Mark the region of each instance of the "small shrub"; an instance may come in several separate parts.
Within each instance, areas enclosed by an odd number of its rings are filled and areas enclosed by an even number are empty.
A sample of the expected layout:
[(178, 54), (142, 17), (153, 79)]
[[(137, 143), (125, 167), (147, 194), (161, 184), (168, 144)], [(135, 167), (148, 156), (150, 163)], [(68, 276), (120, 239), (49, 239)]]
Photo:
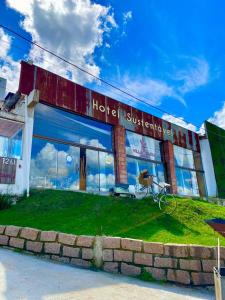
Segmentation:
[(0, 210), (2, 210), (10, 208), (13, 203), (13, 202), (12, 198), (6, 195), (0, 195)]

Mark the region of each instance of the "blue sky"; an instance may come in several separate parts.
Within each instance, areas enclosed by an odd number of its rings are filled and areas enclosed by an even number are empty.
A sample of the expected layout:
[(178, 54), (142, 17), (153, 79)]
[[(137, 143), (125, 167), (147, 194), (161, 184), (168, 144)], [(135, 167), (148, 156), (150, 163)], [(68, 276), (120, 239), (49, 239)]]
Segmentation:
[[(61, 55), (65, 56), (88, 71), (109, 81), (138, 96), (145, 101), (184, 119), (174, 120), (171, 116), (163, 114), (97, 82), (65, 64), (20, 40), (14, 38), (7, 32), (0, 31), (0, 76), (8, 78), (8, 89), (16, 89), (16, 84), (18, 80), (19, 60), (23, 58), (32, 58), (36, 64), (70, 78), (75, 81), (109, 95), (119, 100), (125, 101), (139, 108), (178, 123), (191, 129), (198, 128), (206, 118), (225, 129), (225, 91), (224, 87), (225, 75), (225, 3), (221, 0), (177, 1), (179, 0), (164, 1), (160, 0), (100, 1), (78, 0), (47, 1), (29, 0), (24, 1), (8, 0), (0, 3), (0, 22)], [(186, 124), (184, 120), (195, 125)]]

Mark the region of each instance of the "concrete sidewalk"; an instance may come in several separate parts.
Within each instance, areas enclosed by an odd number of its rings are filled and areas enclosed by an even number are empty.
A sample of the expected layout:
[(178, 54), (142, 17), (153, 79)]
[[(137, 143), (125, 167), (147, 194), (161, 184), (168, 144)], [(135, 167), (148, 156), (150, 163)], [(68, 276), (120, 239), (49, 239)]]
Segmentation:
[(214, 294), (205, 289), (195, 289), (178, 287), (168, 284), (165, 285), (145, 282), (139, 280), (118, 275), (114, 275), (101, 272), (97, 272), (85, 270), (40, 259), (34, 256), (27, 255), (0, 248), (0, 300), (23, 300), (28, 299), (37, 300), (41, 299), (48, 300), (62, 300), (66, 299), (87, 300), (145, 300), (164, 299), (168, 300), (172, 299), (176, 300), (193, 299), (214, 299)]

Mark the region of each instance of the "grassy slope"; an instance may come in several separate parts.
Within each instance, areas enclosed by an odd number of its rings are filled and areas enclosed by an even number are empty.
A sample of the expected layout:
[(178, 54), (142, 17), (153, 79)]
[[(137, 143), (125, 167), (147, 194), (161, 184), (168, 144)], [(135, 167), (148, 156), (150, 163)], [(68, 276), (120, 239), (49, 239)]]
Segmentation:
[[(23, 199), (15, 206), (0, 212), (0, 224), (9, 224), (33, 227), (45, 230), (54, 230), (69, 233), (91, 235), (107, 235), (136, 238), (148, 241), (153, 241), (179, 243), (187, 243), (209, 245), (215, 245), (216, 241), (217, 235), (203, 220), (218, 217), (225, 218), (225, 208), (199, 200), (179, 199), (178, 207), (173, 216), (162, 215), (157, 206), (148, 200), (134, 200), (123, 198), (115, 198), (86, 194), (61, 191), (47, 191), (33, 191), (30, 199)], [(221, 237), (221, 243), (225, 246), (225, 238)]]

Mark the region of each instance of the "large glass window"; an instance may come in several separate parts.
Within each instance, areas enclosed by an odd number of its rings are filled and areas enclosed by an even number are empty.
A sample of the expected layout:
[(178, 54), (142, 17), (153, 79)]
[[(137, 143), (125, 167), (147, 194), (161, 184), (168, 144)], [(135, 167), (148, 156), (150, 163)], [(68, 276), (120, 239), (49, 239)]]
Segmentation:
[[(142, 170), (147, 169), (150, 175), (151, 174), (157, 177), (153, 180), (158, 183), (165, 182), (164, 171), (164, 167), (162, 163), (162, 160), (160, 146), (160, 141), (156, 140), (152, 138), (137, 134), (133, 132), (127, 131), (126, 134), (126, 145), (127, 161), (127, 165), (128, 181), (129, 185), (134, 186), (138, 183), (138, 176)], [(158, 190), (157, 186), (153, 187)]]
[[(164, 168), (162, 164), (146, 161), (130, 157), (127, 157), (127, 165), (128, 181), (129, 185), (134, 186), (139, 183), (138, 182), (138, 176), (142, 170), (147, 169), (149, 173), (155, 176), (156, 176), (153, 180), (159, 184), (163, 182), (165, 182), (164, 172)], [(157, 190), (158, 192), (158, 187), (156, 184), (154, 187), (156, 192)]]
[(126, 134), (126, 147), (127, 155), (130, 155), (145, 159), (151, 160), (154, 161), (161, 161), (160, 141), (154, 139), (149, 137), (134, 133), (134, 132), (127, 131)]
[(176, 174), (177, 184), (178, 194), (182, 195), (199, 196), (198, 184), (197, 181), (196, 172), (194, 171), (187, 170), (176, 167)]
[(191, 150), (187, 149), (174, 145), (174, 150), (175, 164), (178, 166), (186, 168), (194, 169), (194, 163), (193, 152)]
[[(99, 122), (54, 108), (42, 104), (38, 104), (35, 109), (34, 130), (34, 136), (32, 148), (31, 177), (31, 185), (35, 187), (40, 187), (64, 189), (77, 190), (81, 186), (82, 190), (86, 187), (87, 191), (107, 191), (115, 184), (114, 171), (114, 160), (112, 152), (112, 126)], [(82, 162), (80, 171), (80, 166), (80, 158)]]
[(176, 170), (176, 174), (177, 184), (178, 194), (183, 195), (195, 196), (199, 196), (199, 192), (197, 179), (194, 161), (193, 151), (174, 145), (174, 154)]
[(0, 136), (0, 156), (7, 157), (15, 158), (20, 159), (22, 158), (22, 129), (20, 129), (16, 134), (10, 137)]
[(115, 183), (114, 168), (114, 158), (112, 154), (104, 152), (87, 149), (86, 152), (86, 165), (87, 175), (86, 186), (88, 191), (103, 191), (103, 192), (107, 191), (112, 187), (113, 187)]
[(80, 148), (71, 146), (39, 139), (33, 138), (32, 153), (31, 160), (30, 183), (32, 187), (49, 188), (60, 189), (75, 190), (79, 190), (79, 174), (80, 152)]
[(58, 139), (69, 142), (103, 149), (112, 150), (112, 133), (111, 126), (103, 123), (99, 122), (80, 116), (55, 108), (41, 104), (40, 103), (35, 107), (34, 130), (34, 134), (37, 135)]

